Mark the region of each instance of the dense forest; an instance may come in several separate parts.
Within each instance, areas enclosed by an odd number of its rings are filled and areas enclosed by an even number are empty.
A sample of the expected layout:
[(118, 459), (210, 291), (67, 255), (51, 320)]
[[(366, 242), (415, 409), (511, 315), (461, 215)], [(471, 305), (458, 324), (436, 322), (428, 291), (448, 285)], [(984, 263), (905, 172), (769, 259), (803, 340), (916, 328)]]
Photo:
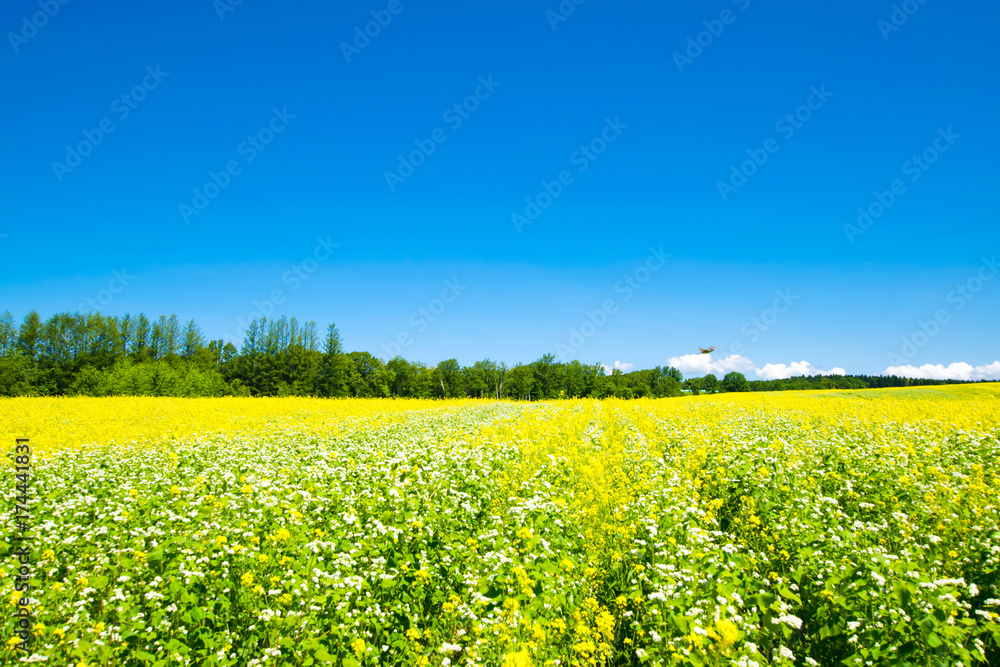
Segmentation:
[(714, 392), (912, 386), (944, 382), (880, 376), (817, 376), (768, 381), (751, 381), (733, 371), (720, 380), (715, 375), (685, 379), (675, 367), (661, 367), (624, 373), (616, 368), (609, 376), (601, 364), (559, 363), (551, 353), (527, 364), (508, 365), (485, 359), (465, 367), (452, 358), (431, 366), (397, 357), (385, 362), (367, 352), (344, 352), (338, 328), (331, 323), (322, 338), (315, 322), (300, 323), (294, 318), (260, 319), (250, 322), (240, 349), (221, 340), (207, 340), (193, 319), (182, 326), (175, 314), (151, 320), (144, 315), (115, 317), (92, 313), (59, 313), (44, 321), (32, 310), (18, 327), (10, 311), (0, 316), (0, 396), (110, 395), (193, 396), (439, 397), (508, 398), (522, 400), (541, 400), (568, 397), (665, 397)]

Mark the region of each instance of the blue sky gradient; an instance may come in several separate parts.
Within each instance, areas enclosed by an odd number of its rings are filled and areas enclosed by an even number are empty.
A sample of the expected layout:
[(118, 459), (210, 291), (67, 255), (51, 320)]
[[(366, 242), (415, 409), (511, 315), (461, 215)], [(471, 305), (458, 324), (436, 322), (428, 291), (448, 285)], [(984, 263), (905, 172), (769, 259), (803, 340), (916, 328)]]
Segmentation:
[[(271, 3), (186, 0), (158, 6), (14, 1), (0, 12), (6, 52), (0, 56), (8, 134), (0, 160), (5, 214), (0, 222), (0, 309), (49, 315), (95, 301), (104, 314), (169, 313), (198, 320), (210, 338), (239, 337), (239, 324), (280, 290), (273, 313), (339, 325), (347, 347), (390, 357), (401, 332), (413, 338), (399, 353), (432, 364), (444, 358), (530, 361), (546, 353), (642, 368), (673, 362), (691, 375), (709, 360), (684, 357), (699, 346), (719, 345), (707, 370), (746, 369), (749, 378), (790, 373), (788, 364), (805, 361), (814, 369), (876, 374), (903, 365), (913, 374), (999, 377), (1000, 280), (993, 280), (1000, 242), (995, 201), (998, 170), (996, 4), (848, 2), (815, 6), (754, 0), (701, 2), (678, 7), (587, 2), (436, 3), (424, 0)], [(615, 285), (647, 264), (652, 249), (671, 256), (629, 295)], [(608, 298), (616, 308), (578, 347), (568, 341)], [(432, 321), (418, 313), (439, 298), (449, 280), (464, 286)], [(115, 294), (101, 293), (122, 269), (129, 284)], [(927, 323), (943, 310), (947, 319), (929, 336)], [(778, 289), (795, 296), (772, 313)]]

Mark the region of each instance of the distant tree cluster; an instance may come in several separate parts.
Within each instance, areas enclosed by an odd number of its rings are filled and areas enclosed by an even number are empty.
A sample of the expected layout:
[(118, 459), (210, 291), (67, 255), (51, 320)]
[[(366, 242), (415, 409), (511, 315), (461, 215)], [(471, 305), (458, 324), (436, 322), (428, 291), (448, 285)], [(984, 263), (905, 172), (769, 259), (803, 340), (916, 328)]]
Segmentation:
[(750, 391), (776, 391), (818, 389), (853, 389), (921, 386), (949, 384), (963, 384), (967, 381), (949, 379), (941, 380), (902, 377), (893, 375), (887, 376), (847, 375), (842, 376), (816, 375), (773, 380), (756, 380), (748, 382)]
[(743, 374), (738, 372), (730, 372), (720, 382), (714, 374), (687, 379), (682, 383), (682, 391), (694, 394), (724, 392), (749, 392), (805, 390), (887, 388), (892, 387), (902, 387), (968, 383), (961, 380), (941, 380), (910, 378), (898, 376), (840, 375), (826, 375), (800, 376), (783, 379), (767, 380), (747, 380)]
[(742, 392), (749, 391), (748, 382), (743, 374), (738, 372), (729, 372), (720, 383), (716, 375), (710, 374), (703, 377), (690, 378), (682, 383), (682, 389), (696, 395), (703, 393), (736, 392)]
[(731, 372), (720, 381), (713, 375), (685, 380), (677, 368), (661, 367), (624, 373), (616, 368), (609, 375), (601, 364), (561, 363), (550, 353), (531, 363), (509, 366), (486, 358), (467, 367), (450, 358), (432, 366), (396, 357), (386, 362), (366, 352), (344, 352), (337, 326), (330, 324), (322, 338), (315, 322), (300, 323), (294, 318), (256, 319), (250, 323), (240, 349), (221, 340), (207, 340), (194, 320), (182, 325), (175, 314), (151, 319), (144, 315), (115, 317), (92, 313), (61, 313), (44, 320), (32, 310), (18, 326), (10, 312), (0, 314), (0, 396), (113, 395), (175, 396), (302, 396), (335, 397), (501, 398), (533, 400), (579, 397), (606, 398), (673, 397), (688, 393), (903, 386), (943, 383), (938, 381), (876, 376), (819, 376), (767, 381), (748, 381), (741, 373)]

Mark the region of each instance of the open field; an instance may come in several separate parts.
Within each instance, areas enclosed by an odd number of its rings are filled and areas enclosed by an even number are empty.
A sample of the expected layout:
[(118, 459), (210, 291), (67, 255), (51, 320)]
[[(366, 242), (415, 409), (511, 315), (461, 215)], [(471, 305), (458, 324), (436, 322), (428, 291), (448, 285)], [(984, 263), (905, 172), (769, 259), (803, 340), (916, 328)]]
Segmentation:
[[(997, 664), (1000, 659), (1000, 515), (1000, 385), (973, 385), (898, 390), (721, 395), (662, 400), (514, 402), (279, 399), (0, 399), (0, 432), (11, 446), (15, 437), (32, 437), (30, 499), (33, 645), (26, 654), (14, 645), (16, 545), (0, 540), (0, 599), (5, 609), (1, 664), (35, 653), (51, 665), (634, 665)], [(8, 508), (17, 503), (13, 464), (2, 487)], [(13, 511), (4, 512), (3, 540), (15, 532)]]

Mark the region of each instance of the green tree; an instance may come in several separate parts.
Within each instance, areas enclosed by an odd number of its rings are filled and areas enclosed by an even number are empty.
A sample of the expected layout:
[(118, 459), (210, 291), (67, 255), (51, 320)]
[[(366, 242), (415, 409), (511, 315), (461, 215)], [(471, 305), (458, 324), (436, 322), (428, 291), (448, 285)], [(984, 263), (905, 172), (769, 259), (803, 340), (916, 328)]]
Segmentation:
[(531, 400), (532, 391), (534, 386), (534, 370), (532, 366), (519, 363), (510, 369), (505, 386), (510, 396), (520, 400)]
[(486, 379), (486, 375), (481, 362), (476, 362), (472, 367), (462, 367), (462, 374), (465, 386), (470, 396), (478, 398), (483, 398), (488, 388)]
[(722, 382), (722, 387), (725, 392), (740, 392), (749, 391), (749, 387), (745, 376), (741, 373), (733, 371), (726, 374)]
[(534, 380), (535, 390), (538, 399), (543, 400), (551, 399), (558, 396), (558, 392), (561, 387), (557, 387), (557, 372), (554, 354), (548, 353), (532, 363), (535, 377)]
[(10, 311), (5, 311), (0, 318), (0, 356), (6, 356), (12, 354), (16, 351), (17, 347), (18, 330), (15, 324), (14, 318)]
[(393, 371), (395, 375), (393, 383), (390, 389), (391, 395), (399, 397), (405, 397), (409, 396), (409, 386), (412, 369), (411, 364), (402, 357), (398, 355), (385, 364), (387, 368)]
[(321, 396), (328, 397), (346, 397), (351, 395), (351, 387), (358, 382), (352, 378), (356, 373), (354, 364), (344, 353), (339, 331), (335, 324), (329, 324), (324, 346), (324, 351), (316, 381), (316, 393)]
[(309, 321), (303, 326), (302, 333), (302, 345), (307, 351), (314, 352), (319, 351), (319, 337), (316, 321)]
[(0, 356), (0, 396), (23, 396), (38, 395), (40, 389), (36, 386), (33, 361), (19, 352)]
[(588, 396), (593, 385), (593, 381), (591, 368), (583, 365), (579, 361), (575, 359), (565, 365), (563, 376), (565, 380), (564, 394), (569, 397), (583, 397)]
[(409, 362), (400, 356), (396, 356), (386, 364), (386, 368), (395, 374), (391, 390), (392, 396), (422, 398), (432, 398), (435, 394), (434, 378), (430, 369), (421, 362)]
[(205, 345), (205, 339), (200, 328), (192, 318), (184, 327), (181, 335), (180, 356), (190, 359), (200, 352)]
[(150, 347), (153, 359), (167, 359), (175, 355), (179, 348), (180, 331), (175, 331), (173, 325), (176, 321), (176, 316), (174, 315), (169, 318), (164, 315), (160, 315), (155, 322), (152, 323), (152, 329), (150, 335)]
[(17, 345), (23, 355), (30, 359), (37, 359), (40, 352), (42, 340), (42, 324), (40, 316), (36, 311), (32, 310), (25, 317), (19, 331)]
[(503, 388), (508, 372), (507, 366), (503, 363), (497, 363), (487, 358), (480, 362), (476, 362), (474, 367), (476, 371), (481, 377), (485, 386), (485, 393), (497, 399), (501, 398), (503, 392)]
[(353, 363), (355, 373), (348, 379), (352, 384), (352, 395), (359, 397), (390, 397), (390, 389), (395, 378), (394, 372), (386, 368), (382, 361), (369, 353), (363, 352), (351, 352), (347, 356)]
[(464, 383), (461, 366), (456, 359), (449, 359), (440, 362), (432, 371), (432, 380), (435, 387), (435, 395), (445, 398), (458, 398), (466, 395), (466, 389)]
[(154, 353), (150, 340), (151, 334), (151, 325), (149, 320), (145, 314), (141, 313), (137, 317), (134, 325), (132, 338), (129, 346), (135, 360), (145, 360), (153, 357)]
[(614, 397), (626, 399), (633, 398), (635, 393), (631, 387), (627, 376), (619, 368), (614, 368), (609, 376), (606, 377), (602, 388), (601, 397)]
[[(238, 351), (231, 342), (226, 342), (221, 348), (219, 359), (219, 364), (225, 364), (233, 360), (238, 355)], [(222, 343), (221, 339), (218, 343)]]

